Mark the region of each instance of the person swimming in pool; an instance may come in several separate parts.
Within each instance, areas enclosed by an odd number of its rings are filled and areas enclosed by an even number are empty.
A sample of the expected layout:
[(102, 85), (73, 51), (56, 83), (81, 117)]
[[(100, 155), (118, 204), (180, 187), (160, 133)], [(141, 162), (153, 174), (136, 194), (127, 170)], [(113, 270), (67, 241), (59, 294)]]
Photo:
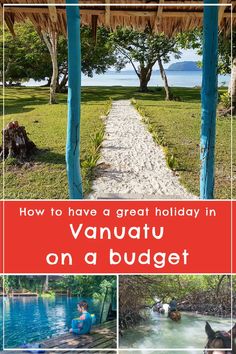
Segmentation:
[(70, 330), (71, 333), (80, 334), (89, 334), (91, 329), (92, 323), (92, 317), (90, 313), (88, 311), (88, 303), (85, 301), (81, 301), (77, 304), (77, 308), (80, 314), (81, 314), (79, 318), (77, 319), (73, 319), (72, 322), (72, 327)]

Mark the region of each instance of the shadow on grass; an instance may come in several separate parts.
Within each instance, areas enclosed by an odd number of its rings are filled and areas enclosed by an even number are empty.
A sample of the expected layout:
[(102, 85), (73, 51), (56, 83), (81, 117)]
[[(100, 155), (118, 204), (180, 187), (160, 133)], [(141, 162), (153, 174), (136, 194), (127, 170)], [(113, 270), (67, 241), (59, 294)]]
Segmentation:
[[(159, 101), (165, 101), (165, 93), (163, 88), (155, 87), (150, 87), (148, 92), (144, 93), (140, 92), (137, 87), (84, 87), (82, 90), (82, 103), (90, 102), (94, 100), (99, 101), (110, 100), (108, 99), (117, 100), (130, 99), (132, 98), (139, 99), (143, 101), (148, 101), (152, 100)], [(172, 91), (174, 95), (179, 97), (184, 102), (200, 102), (200, 88), (173, 88)], [(177, 102), (175, 101), (166, 101), (166, 105), (169, 102)]]
[(37, 162), (49, 164), (54, 164), (65, 165), (66, 163), (65, 158), (65, 154), (58, 153), (54, 152), (49, 149), (38, 149), (36, 153), (36, 154), (31, 157), (30, 161), (35, 162)]
[(37, 168), (37, 166), (45, 164), (46, 165), (60, 165), (66, 167), (65, 155), (58, 153), (53, 152), (45, 149), (46, 150), (37, 150), (34, 155), (32, 155), (26, 159), (23, 163), (13, 158), (13, 160), (5, 160), (5, 165), (8, 171), (12, 170), (25, 168), (28, 170)]
[[(159, 87), (150, 87), (148, 93), (140, 93), (138, 87), (82, 87), (81, 104), (97, 105), (103, 105), (105, 101), (114, 100), (125, 100), (134, 98), (139, 101), (139, 106), (155, 107), (159, 106), (160, 109), (172, 109), (175, 104), (175, 101), (165, 101), (165, 96), (164, 89)], [(47, 106), (49, 101), (49, 89), (44, 87), (23, 88), (9, 88), (6, 90), (5, 101), (5, 115), (23, 114), (31, 112), (33, 117), (33, 112), (38, 106), (43, 105)], [(187, 110), (187, 104), (196, 103), (200, 103), (200, 88), (173, 88), (172, 90), (175, 95), (181, 98), (181, 101), (176, 103), (175, 109), (181, 110), (183, 109)], [(67, 105), (67, 94), (59, 93), (58, 96), (58, 104)], [(182, 102), (183, 107), (180, 106)]]
[[(87, 103), (102, 102), (110, 100), (125, 100), (133, 98), (144, 101), (165, 101), (165, 96), (164, 89), (159, 87), (150, 87), (148, 92), (144, 93), (139, 92), (139, 87), (122, 87), (112, 86), (110, 87), (82, 87), (81, 103)], [(18, 114), (33, 111), (37, 105), (44, 105), (49, 103), (49, 89), (44, 87), (36, 87), (28, 88), (22, 87), (20, 88), (7, 88), (5, 96), (5, 114)], [(173, 88), (172, 91), (174, 95), (180, 97), (183, 102), (200, 102), (200, 88)], [(58, 93), (58, 104), (67, 104), (67, 94)], [(172, 103), (176, 101), (168, 101)], [(169, 104), (167, 100), (166, 105)]]
[[(25, 113), (35, 110), (35, 106), (40, 105), (44, 105), (48, 103), (48, 98), (46, 97), (40, 97), (36, 95), (26, 96), (28, 97), (22, 97), (14, 95), (14, 91), (11, 92), (13, 93), (8, 93), (5, 98), (5, 115), (7, 115)], [(10, 98), (9, 95), (13, 95)]]

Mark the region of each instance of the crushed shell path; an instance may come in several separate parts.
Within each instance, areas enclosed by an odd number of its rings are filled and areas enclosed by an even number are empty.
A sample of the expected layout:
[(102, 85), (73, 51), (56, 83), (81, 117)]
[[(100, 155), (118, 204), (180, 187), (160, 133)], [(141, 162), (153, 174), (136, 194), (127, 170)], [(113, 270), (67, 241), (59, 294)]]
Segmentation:
[(143, 122), (141, 116), (134, 107), (129, 100), (119, 100), (113, 102), (110, 112), (106, 120), (106, 126), (105, 137), (101, 151), (101, 158), (98, 163), (97, 174), (92, 187), (92, 192), (89, 198), (124, 198), (147, 199), (157, 198), (170, 199), (191, 199), (195, 197), (188, 193), (184, 187), (180, 185), (178, 178), (167, 166), (162, 148), (155, 143)]

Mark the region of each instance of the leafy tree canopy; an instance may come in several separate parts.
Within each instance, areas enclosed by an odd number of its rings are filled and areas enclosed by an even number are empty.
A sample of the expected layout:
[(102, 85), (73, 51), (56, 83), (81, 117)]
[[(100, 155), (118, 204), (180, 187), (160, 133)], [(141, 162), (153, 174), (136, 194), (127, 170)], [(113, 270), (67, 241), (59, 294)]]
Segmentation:
[[(5, 81), (10, 82), (23, 82), (32, 79), (37, 81), (52, 77), (52, 67), (50, 55), (46, 46), (40, 35), (35, 30), (33, 26), (29, 21), (23, 24), (15, 24), (15, 31), (16, 35), (14, 38), (6, 28), (4, 35), (5, 59)], [(117, 60), (113, 45), (109, 39), (109, 31), (104, 27), (98, 27), (97, 32), (96, 40), (93, 36), (92, 29), (87, 26), (81, 26), (81, 34), (82, 72), (86, 75), (92, 77), (94, 73), (99, 74), (104, 73), (107, 69), (116, 64)], [(67, 57), (67, 40), (62, 36), (58, 36), (58, 53), (57, 57), (59, 70), (59, 77), (63, 80), (63, 84), (67, 83), (68, 70)], [(3, 32), (1, 28), (1, 47), (0, 51), (1, 61), (1, 69), (3, 66)], [(123, 66), (118, 63), (117, 67), (118, 69)], [(2, 81), (3, 75), (2, 70), (0, 73)]]
[[(231, 36), (227, 36), (223, 33), (219, 33), (218, 42), (219, 40), (219, 46), (218, 69), (220, 74), (231, 74), (231, 41), (233, 45), (232, 48), (233, 59), (236, 57), (236, 30), (234, 30)], [(187, 49), (194, 49), (197, 51), (198, 55), (202, 55), (203, 45), (203, 31), (200, 29), (196, 29), (189, 32), (185, 32), (177, 35), (177, 39), (181, 47)]]
[(45, 286), (45, 282), (48, 281), (48, 291), (63, 293), (77, 296), (90, 297), (101, 295), (106, 292), (106, 288), (111, 287), (115, 288), (116, 284), (116, 276), (95, 276), (91, 275), (76, 276), (72, 275), (56, 277), (42, 275), (44, 276), (6, 276), (4, 284), (6, 292), (15, 291), (28, 291), (35, 292), (39, 293), (44, 292)]
[(1, 28), (1, 47), (0, 52), (1, 81), (3, 77), (2, 67), (3, 69), (3, 41), (4, 39), (5, 57), (5, 80), (10, 82), (25, 81), (31, 78), (37, 81), (50, 76), (51, 73), (50, 68), (50, 57), (46, 47), (34, 29), (33, 26), (28, 23), (23, 25), (17, 24), (15, 25), (15, 29), (17, 36), (13, 37), (9, 31), (5, 29), (4, 36)]
[(153, 67), (157, 61), (161, 61), (165, 63), (169, 62), (171, 54), (178, 58), (180, 57), (180, 53), (178, 44), (174, 38), (169, 38), (163, 33), (153, 33), (148, 27), (143, 31), (138, 31), (131, 28), (125, 28), (119, 27), (117, 30), (111, 33), (110, 37), (116, 49), (117, 56), (120, 56), (119, 60), (123, 65), (129, 63), (132, 65), (140, 81), (140, 87), (141, 91), (147, 91), (147, 85), (151, 77)]

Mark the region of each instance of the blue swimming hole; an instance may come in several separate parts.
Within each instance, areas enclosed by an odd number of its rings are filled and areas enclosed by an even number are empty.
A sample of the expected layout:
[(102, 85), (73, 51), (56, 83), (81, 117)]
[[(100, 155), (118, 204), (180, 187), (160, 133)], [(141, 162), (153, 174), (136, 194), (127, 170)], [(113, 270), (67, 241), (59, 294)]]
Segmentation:
[[(59, 296), (61, 297), (49, 298), (33, 297), (11, 298), (4, 301), (4, 313), (5, 321), (4, 325), (5, 333), (5, 348), (17, 348), (26, 343), (33, 343), (67, 332), (71, 326), (72, 319), (78, 317), (77, 304), (82, 299), (77, 297), (70, 298), (65, 296)], [(82, 298), (89, 303), (89, 312), (95, 314), (97, 323), (99, 322), (102, 303), (102, 301)]]

